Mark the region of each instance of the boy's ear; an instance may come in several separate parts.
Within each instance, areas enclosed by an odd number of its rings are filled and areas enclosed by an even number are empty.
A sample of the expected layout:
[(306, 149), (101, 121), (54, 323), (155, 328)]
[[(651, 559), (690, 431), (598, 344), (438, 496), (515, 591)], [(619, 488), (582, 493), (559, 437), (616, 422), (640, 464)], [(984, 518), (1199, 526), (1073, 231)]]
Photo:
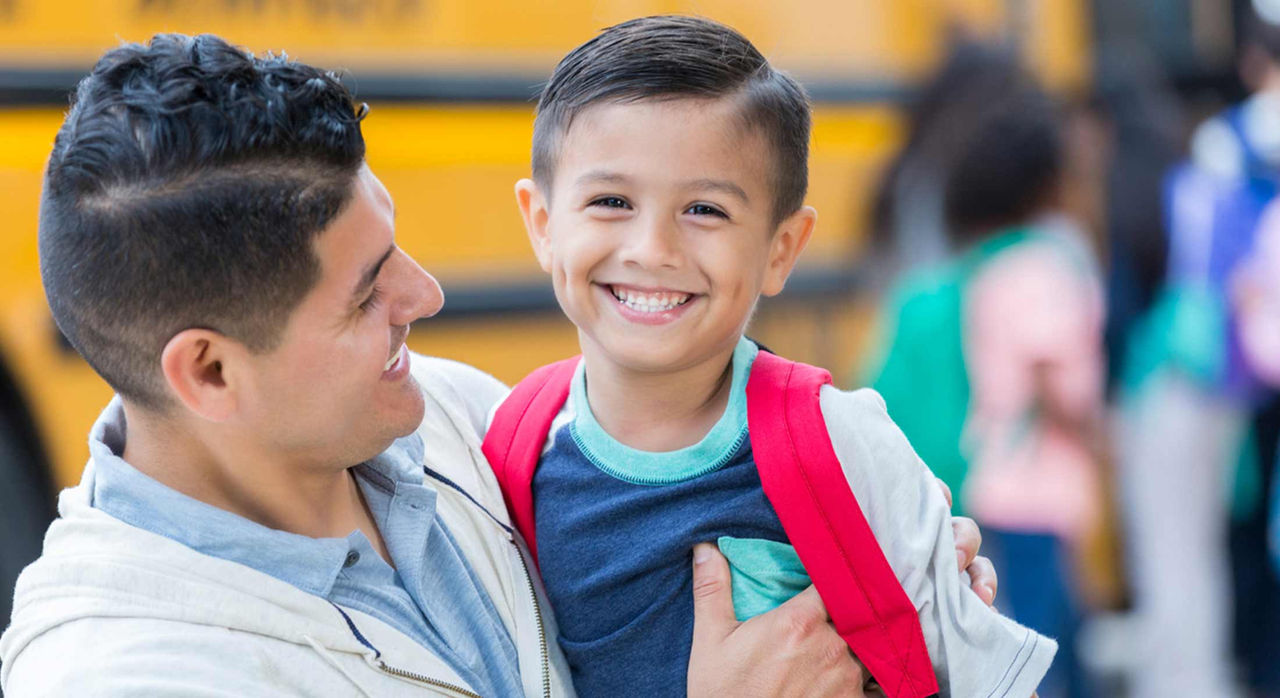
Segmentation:
[(549, 216), (546, 197), (534, 181), (526, 178), (518, 181), (515, 186), (516, 200), (536, 257), (543, 270), (549, 272), (551, 267), (550, 240), (547, 227)]
[(807, 244), (816, 225), (817, 213), (812, 206), (803, 206), (780, 223), (773, 237), (761, 292), (764, 296), (774, 296), (781, 292), (799, 256)]
[(161, 356), (161, 370), (167, 385), (177, 399), (186, 409), (207, 420), (214, 422), (224, 422), (233, 416), (238, 406), (240, 376), (238, 370), (244, 362), (237, 360), (245, 350), (242, 345), (215, 331), (197, 328), (184, 330), (173, 336), (164, 347)]

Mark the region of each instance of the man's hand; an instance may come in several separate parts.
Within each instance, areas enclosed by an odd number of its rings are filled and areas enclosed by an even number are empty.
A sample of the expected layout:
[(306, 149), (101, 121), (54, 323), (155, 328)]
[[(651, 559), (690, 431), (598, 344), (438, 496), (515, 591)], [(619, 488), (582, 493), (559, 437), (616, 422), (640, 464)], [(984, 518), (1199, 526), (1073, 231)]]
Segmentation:
[[(694, 631), (687, 681), (688, 696), (839, 696), (849, 698), (866, 698), (863, 688), (871, 677), (835, 630), (817, 592), (812, 586), (776, 609), (740, 624), (733, 611), (729, 565), (713, 544), (703, 543), (694, 548)], [(968, 571), (974, 592), (989, 605), (993, 603), (997, 586), (995, 570), (989, 559), (977, 555), (981, 542), (981, 533), (973, 519), (953, 516), (952, 522), (957, 551), (958, 570)], [(939, 486), (950, 506), (953, 497), (947, 485), (938, 479)]]
[[(967, 517), (952, 517), (952, 524), (957, 551), (958, 569), (969, 572), (972, 590), (989, 606), (994, 604), (997, 587), (997, 576), (993, 565), (990, 560), (977, 554), (981, 543), (981, 534), (976, 522)], [(949, 506), (953, 503), (951, 490), (940, 478), (936, 480)]]
[(692, 698), (719, 696), (798, 696), (864, 698), (862, 687), (868, 675), (835, 630), (817, 592), (812, 586), (777, 608), (740, 624), (734, 615), (729, 565), (713, 544), (703, 543), (695, 547), (693, 576), (694, 614), (693, 642), (687, 678), (688, 695)]

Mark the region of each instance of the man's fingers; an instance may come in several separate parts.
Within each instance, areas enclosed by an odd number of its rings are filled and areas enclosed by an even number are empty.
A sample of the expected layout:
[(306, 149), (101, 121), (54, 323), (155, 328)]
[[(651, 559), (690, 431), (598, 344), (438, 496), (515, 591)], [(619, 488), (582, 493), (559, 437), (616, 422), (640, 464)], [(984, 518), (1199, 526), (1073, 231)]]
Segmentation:
[(967, 568), (970, 575), (973, 591), (989, 606), (993, 605), (996, 596), (997, 586), (997, 579), (994, 567), (991, 561), (987, 557), (977, 556)]
[(981, 544), (981, 533), (976, 523), (968, 517), (952, 517), (952, 525), (957, 551), (958, 569), (962, 571), (969, 567), (972, 560), (976, 557)]
[(751, 622), (768, 622), (774, 624), (765, 630), (766, 634), (796, 642), (800, 646), (817, 638), (825, 636), (827, 640), (838, 641), (839, 637), (835, 632), (830, 620), (830, 616), (815, 587), (811, 585), (809, 587), (770, 612), (754, 618)]
[(712, 640), (724, 638), (739, 624), (734, 613), (731, 586), (731, 577), (728, 563), (715, 545), (708, 543), (700, 543), (693, 548), (693, 579), (694, 613), (693, 641), (695, 646), (700, 645), (699, 639)]
[(775, 611), (796, 615), (801, 618), (824, 622), (829, 621), (830, 617), (815, 586), (811, 585), (804, 590), (778, 607)]
[(935, 478), (949, 507), (953, 506), (953, 497), (951, 489), (947, 483), (940, 478)]

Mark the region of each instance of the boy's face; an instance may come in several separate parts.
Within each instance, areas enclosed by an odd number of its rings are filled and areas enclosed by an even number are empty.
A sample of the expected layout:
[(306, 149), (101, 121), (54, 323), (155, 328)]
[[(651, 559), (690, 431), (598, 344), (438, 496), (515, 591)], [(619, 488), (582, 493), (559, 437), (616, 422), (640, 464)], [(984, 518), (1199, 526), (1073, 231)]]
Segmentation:
[(303, 461), (356, 463), (375, 455), (394, 440), (415, 430), (423, 417), (423, 396), (411, 375), (404, 341), (412, 321), (436, 313), (444, 300), (438, 282), (394, 244), (394, 204), (383, 185), (366, 166), (357, 177), (351, 202), (314, 242), (321, 269), (320, 279), (291, 314), (278, 346), (270, 352), (249, 357), (250, 390), (245, 394), (245, 422), (257, 430), (256, 441), (282, 457)]
[(540, 264), (551, 276), (559, 304), (579, 329), (583, 350), (601, 354), (618, 366), (641, 371), (677, 371), (730, 352), (744, 330), (759, 296), (778, 293), (811, 231), (816, 214), (806, 207), (773, 226), (772, 151), (761, 135), (743, 124), (733, 99), (676, 99), (595, 105), (579, 113), (562, 138), (552, 191), (544, 192), (527, 179), (517, 184), (517, 198)]

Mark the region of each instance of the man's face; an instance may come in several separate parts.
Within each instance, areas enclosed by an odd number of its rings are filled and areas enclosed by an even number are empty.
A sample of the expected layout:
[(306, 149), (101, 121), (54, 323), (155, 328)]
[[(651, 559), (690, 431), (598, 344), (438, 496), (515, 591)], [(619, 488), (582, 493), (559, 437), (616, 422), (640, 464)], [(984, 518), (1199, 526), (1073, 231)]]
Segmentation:
[(292, 313), (275, 350), (250, 357), (252, 385), (245, 398), (246, 422), (254, 427), (256, 440), (268, 454), (296, 463), (338, 463), (350, 466), (376, 455), (398, 437), (411, 433), (421, 423), (424, 407), (419, 386), (409, 373), (409, 359), (404, 342), (413, 321), (436, 313), (444, 302), (438, 282), (394, 244), (394, 206), (387, 190), (366, 165), (355, 180), (352, 198), (345, 209), (313, 243), (322, 271), (318, 282)]

